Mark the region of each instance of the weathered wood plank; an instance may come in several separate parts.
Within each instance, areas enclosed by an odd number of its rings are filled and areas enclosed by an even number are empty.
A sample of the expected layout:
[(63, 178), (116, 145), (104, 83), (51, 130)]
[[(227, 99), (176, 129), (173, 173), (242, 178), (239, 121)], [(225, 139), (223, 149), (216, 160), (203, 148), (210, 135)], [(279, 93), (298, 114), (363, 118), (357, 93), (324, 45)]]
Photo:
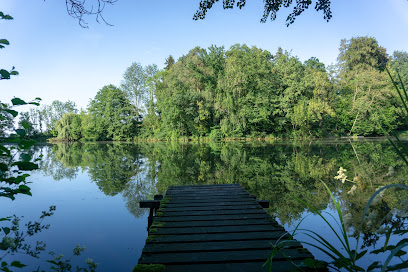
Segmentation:
[[(143, 250), (143, 253), (159, 253), (182, 252), (197, 252), (216, 251), (239, 250), (262, 249), (271, 250), (271, 244), (276, 244), (278, 240), (269, 240), (265, 239), (265, 240), (234, 241), (209, 242), (187, 243), (176, 243), (168, 244), (170, 243), (160, 244), (147, 244)], [(294, 248), (301, 247), (300, 243), (296, 241), (292, 243), (288, 244), (287, 248)]]
[[(233, 263), (210, 264), (182, 265), (166, 265), (164, 272), (210, 272), (224, 272), (228, 271), (239, 272), (266, 272), (268, 267), (264, 266), (263, 268), (264, 261), (260, 262)], [(272, 271), (288, 271), (297, 270), (295, 265), (301, 267), (305, 267), (303, 260), (293, 260), (292, 262), (283, 260), (283, 261), (273, 261)]]
[(184, 216), (192, 216), (213, 215), (224, 215), (245, 214), (263, 214), (265, 213), (263, 209), (259, 206), (258, 207), (245, 209), (241, 210), (215, 210), (193, 211), (169, 211), (163, 212), (163, 214), (162, 215), (160, 209), (156, 215), (157, 216), (163, 217)]
[(163, 212), (181, 212), (186, 211), (184, 212), (191, 211), (198, 211), (219, 210), (239, 210), (246, 209), (261, 208), (262, 207), (258, 204), (256, 203), (252, 203), (248, 204), (247, 202), (241, 205), (221, 206), (214, 205), (212, 206), (199, 206), (187, 207), (181, 206), (177, 207), (173, 207), (166, 205), (163, 208), (159, 209)]
[(170, 186), (169, 185), (168, 190), (174, 189), (193, 188), (201, 189), (199, 188), (212, 188), (229, 187), (236, 187), (243, 188), (238, 184), (211, 184), (207, 185), (184, 185)]
[(187, 199), (206, 198), (212, 198), (210, 199), (219, 198), (224, 198), (228, 197), (233, 198), (256, 199), (254, 198), (253, 198), (247, 194), (243, 194), (223, 193), (214, 193), (210, 194), (189, 194), (183, 195), (179, 194), (171, 195), (166, 194), (166, 198), (167, 196), (170, 200), (179, 199)]
[(216, 201), (220, 202), (225, 201), (223, 202), (242, 201), (251, 201), (256, 202), (256, 200), (251, 197), (247, 196), (212, 196), (204, 197), (194, 196), (190, 196), (188, 197), (173, 197), (169, 199), (172, 203), (178, 203), (199, 202), (203, 202), (207, 203), (212, 202), (216, 202)]
[(145, 243), (183, 243), (200, 242), (223, 241), (236, 241), (257, 240), (274, 239), (278, 239), (285, 236), (290, 236), (286, 231), (270, 231), (268, 232), (249, 232), (244, 235), (241, 233), (228, 233), (206, 234), (198, 234), (182, 235), (184, 234), (176, 235), (150, 235)]
[[(193, 252), (183, 253), (143, 254), (138, 263), (149, 263), (174, 264), (214, 263), (238, 262), (249, 261), (265, 261), (269, 256), (269, 251), (265, 250), (242, 250), (238, 251), (232, 251), (212, 252), (204, 252), (200, 254)], [(284, 253), (280, 252), (275, 255), (274, 260), (286, 260), (287, 258), (296, 259), (304, 259), (313, 257), (310, 253), (303, 250), (293, 249), (286, 249)]]
[(247, 232), (275, 231), (279, 230), (283, 231), (285, 229), (274, 225), (269, 224), (265, 225), (252, 225), (230, 226), (217, 226), (205, 227), (183, 228), (159, 228), (161, 227), (156, 228), (152, 227), (149, 233), (157, 235), (169, 235), (192, 234), (200, 234), (219, 233), (242, 232), (242, 233)]
[(231, 220), (227, 220), (205, 221), (188, 221), (166, 222), (157, 222), (158, 226), (153, 223), (152, 227), (159, 226), (162, 228), (173, 227), (177, 227), (181, 228), (186, 227), (199, 227), (220, 226), (253, 225), (260, 225), (267, 224), (278, 225), (278, 224), (275, 219), (269, 218), (267, 219), (255, 219), (247, 220), (243, 219)]
[(219, 189), (215, 190), (204, 190), (200, 191), (186, 190), (179, 191), (175, 190), (169, 191), (166, 192), (166, 195), (180, 195), (199, 194), (204, 194), (204, 195), (212, 193), (227, 194), (225, 193), (234, 194), (248, 194), (245, 190), (241, 189)]
[[(271, 244), (289, 238), (289, 234), (270, 216), (261, 207), (268, 207), (268, 201), (257, 201), (254, 196), (250, 196), (239, 184), (229, 184), (225, 185), (173, 186), (168, 188), (166, 195), (161, 204), (161, 208), (157, 213), (147, 239), (139, 264), (153, 263), (166, 265), (165, 271), (173, 271), (182, 272), (193, 271), (197, 272), (212, 271), (226, 272), (231, 271), (266, 271), (261, 267), (271, 252)], [(288, 271), (293, 268), (292, 261), (302, 266), (304, 258), (314, 258), (310, 253), (302, 248), (300, 243), (292, 240), (274, 259), (272, 271)], [(286, 260), (291, 257), (291, 262)]]
[[(220, 201), (206, 202), (205, 206), (211, 207), (212, 206), (232, 206), (236, 207), (241, 205), (254, 204), (257, 202), (255, 201), (249, 201), (251, 202), (245, 201), (241, 201), (237, 200), (239, 201), (228, 201), (230, 202)], [(185, 202), (181, 201), (179, 202), (172, 202), (174, 201), (161, 205), (166, 208), (180, 208), (187, 207), (185, 208), (192, 207), (203, 207), (203, 202)]]
[(139, 203), (139, 207), (142, 208), (159, 208), (160, 206), (160, 200), (141, 200)]
[(167, 222), (188, 221), (207, 221), (226, 220), (247, 219), (264, 219), (271, 218), (270, 216), (265, 213), (257, 213), (253, 214), (247, 214), (241, 215), (243, 214), (227, 215), (214, 215), (192, 216), (179, 216), (175, 217), (157, 216), (155, 217), (155, 221), (160, 222)]

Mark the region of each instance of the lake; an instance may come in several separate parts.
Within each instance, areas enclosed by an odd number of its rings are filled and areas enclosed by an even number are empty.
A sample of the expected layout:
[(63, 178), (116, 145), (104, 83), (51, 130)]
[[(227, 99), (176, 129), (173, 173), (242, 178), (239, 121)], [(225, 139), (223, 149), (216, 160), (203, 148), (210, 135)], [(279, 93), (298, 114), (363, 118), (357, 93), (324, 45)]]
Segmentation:
[[(78, 244), (87, 247), (81, 256), (72, 258), (72, 264), (82, 264), (87, 257), (99, 264), (98, 271), (131, 271), (138, 261), (147, 236), (147, 210), (140, 209), (138, 202), (142, 199), (153, 199), (154, 194), (164, 194), (168, 186), (179, 185), (237, 183), (259, 199), (270, 200), (270, 207), (266, 211), (272, 215), (288, 230), (293, 230), (302, 218), (306, 217), (299, 227), (313, 230), (332, 239), (333, 235), (318, 217), (296, 199), (302, 199), (323, 212), (334, 214), (333, 205), (322, 181), (328, 185), (336, 198), (340, 200), (346, 227), (351, 237), (356, 237), (365, 204), (374, 191), (381, 186), (394, 183), (407, 184), (408, 169), (387, 140), (356, 140), (340, 139), (328, 141), (286, 142), (269, 143), (263, 142), (153, 143), (132, 144), (120, 143), (83, 143), (44, 145), (35, 146), (33, 153), (37, 156), (43, 155), (40, 162), (40, 169), (32, 172), (29, 181), (33, 196), (18, 195), (16, 200), (0, 199), (0, 217), (14, 215), (23, 216), (20, 225), (36, 220), (51, 204), (56, 206), (56, 213), (42, 222), (51, 226), (29, 238), (26, 242), (45, 241), (47, 249), (39, 260), (26, 255), (7, 255), (6, 261), (19, 260), (31, 266), (29, 271), (51, 267), (43, 260), (52, 258), (47, 252), (52, 251), (70, 258), (74, 247)], [(407, 229), (408, 191), (388, 191), (369, 211), (359, 247), (368, 249), (379, 248), (384, 244), (386, 231), (391, 228)], [(347, 179), (355, 182), (356, 186), (351, 182), (334, 179), (340, 167), (346, 169)], [(384, 255), (367, 255), (360, 264), (366, 264), (383, 257)], [(329, 260), (312, 247), (307, 246), (317, 258)], [(303, 241), (313, 241), (304, 234), (299, 234), (296, 238)], [(398, 236), (389, 241), (394, 244), (404, 237)], [(331, 240), (332, 244), (342, 247), (337, 241)]]

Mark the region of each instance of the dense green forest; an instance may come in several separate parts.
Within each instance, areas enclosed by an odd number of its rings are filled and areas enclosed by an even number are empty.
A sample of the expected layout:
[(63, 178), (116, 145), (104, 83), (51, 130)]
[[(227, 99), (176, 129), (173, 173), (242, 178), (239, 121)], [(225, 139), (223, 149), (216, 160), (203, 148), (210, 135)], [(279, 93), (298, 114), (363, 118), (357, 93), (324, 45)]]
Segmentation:
[(24, 121), (29, 128), (29, 135), (52, 135), (58, 140), (69, 141), (88, 140), (92, 141), (121, 140), (214, 139), (271, 138), (350, 136), (360, 135), (369, 136), (383, 135), (393, 130), (406, 130), (401, 102), (389, 78), (386, 68), (393, 74), (399, 73), (404, 83), (408, 83), (408, 52), (396, 51), (390, 56), (372, 37), (356, 37), (349, 40), (341, 40), (338, 61), (335, 65), (326, 66), (313, 56), (303, 63), (291, 53), (280, 48), (273, 54), (260, 48), (237, 44), (227, 50), (223, 47), (212, 46), (207, 49), (196, 47), (176, 61), (170, 55), (166, 60), (165, 67), (162, 71), (155, 65), (143, 66), (135, 62), (125, 71), (121, 86), (108, 85), (101, 88), (90, 102), (87, 109), (77, 110), (75, 103), (55, 101), (50, 105), (44, 105), (21, 115), (20, 124)]

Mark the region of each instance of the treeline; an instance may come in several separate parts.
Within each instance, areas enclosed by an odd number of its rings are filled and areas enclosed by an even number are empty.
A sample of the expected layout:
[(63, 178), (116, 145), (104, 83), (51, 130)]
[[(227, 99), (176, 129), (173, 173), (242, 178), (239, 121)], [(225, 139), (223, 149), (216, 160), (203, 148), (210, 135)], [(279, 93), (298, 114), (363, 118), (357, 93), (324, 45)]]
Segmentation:
[(236, 44), (226, 51), (224, 47), (211, 46), (207, 49), (196, 47), (176, 61), (170, 56), (166, 61), (166, 67), (160, 71), (155, 64), (144, 67), (135, 62), (126, 70), (121, 86), (104, 86), (91, 101), (86, 111), (65, 113), (53, 126), (57, 139), (72, 141), (83, 139), (94, 140), (118, 140), (200, 138), (220, 139), (231, 138), (318, 137), (356, 135), (382, 135), (392, 130), (405, 130), (406, 126), (400, 100), (390, 80), (386, 68), (395, 76), (398, 71), (404, 83), (408, 83), (408, 52), (396, 51), (390, 57), (373, 37), (357, 37), (341, 41), (337, 64), (327, 67), (313, 56), (303, 63), (289, 52), (280, 49), (274, 54), (259, 48)]
[[(79, 113), (76, 103), (72, 101), (63, 102), (55, 99), (51, 104), (32, 108), (25, 112), (23, 111), (18, 114), (19, 118), (17, 124), (15, 124), (12, 114), (4, 114), (4, 119), (0, 120), (0, 137), (5, 137), (10, 132), (14, 130), (17, 125), (17, 129), (24, 128), (27, 136), (32, 138), (45, 137), (54, 137), (58, 135), (55, 126), (57, 122), (61, 119), (64, 114), (71, 113)], [(6, 104), (7, 108), (11, 106)]]

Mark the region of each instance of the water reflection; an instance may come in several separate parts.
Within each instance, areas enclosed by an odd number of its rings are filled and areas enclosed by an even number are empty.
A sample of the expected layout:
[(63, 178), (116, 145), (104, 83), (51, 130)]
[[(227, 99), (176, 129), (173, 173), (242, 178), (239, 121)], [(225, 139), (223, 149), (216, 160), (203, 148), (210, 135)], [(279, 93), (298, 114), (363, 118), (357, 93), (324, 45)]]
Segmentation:
[[(380, 186), (395, 183), (407, 184), (407, 169), (392, 147), (386, 142), (359, 142), (328, 142), (277, 144), (271, 144), (259, 142), (249, 143), (240, 143), (236, 142), (199, 144), (161, 143), (129, 144), (118, 143), (100, 144), (91, 143), (55, 144), (48, 151), (41, 164), (41, 170), (47, 175), (52, 175), (56, 181), (62, 178), (72, 179), (80, 171), (86, 171), (93, 182), (109, 197), (121, 193), (126, 200), (128, 210), (138, 218), (143, 212), (137, 203), (142, 199), (152, 199), (154, 194), (163, 194), (169, 186), (174, 185), (238, 183), (260, 199), (270, 200), (269, 213), (275, 216), (283, 224), (289, 225), (296, 224), (308, 209), (296, 199), (303, 199), (321, 211), (330, 206), (330, 198), (321, 181), (325, 181), (334, 193), (341, 201), (347, 227), (351, 235), (356, 236), (361, 223), (361, 219), (365, 204), (373, 192)], [(370, 209), (367, 222), (364, 226), (364, 246), (372, 246), (390, 228), (406, 228), (408, 197), (407, 192), (400, 191), (386, 194)], [(356, 183), (343, 183), (334, 179), (340, 166), (347, 169), (347, 177)]]

